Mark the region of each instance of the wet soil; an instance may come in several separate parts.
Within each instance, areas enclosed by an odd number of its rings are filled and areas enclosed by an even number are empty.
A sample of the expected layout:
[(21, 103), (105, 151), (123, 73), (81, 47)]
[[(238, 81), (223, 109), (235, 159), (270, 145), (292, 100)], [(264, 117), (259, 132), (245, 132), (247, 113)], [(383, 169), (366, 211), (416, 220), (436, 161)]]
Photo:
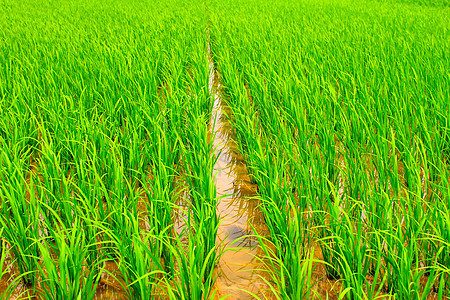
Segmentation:
[(218, 277), (216, 283), (217, 299), (228, 295), (229, 299), (255, 299), (248, 292), (264, 297), (264, 292), (267, 288), (265, 282), (260, 278), (264, 276), (263, 266), (258, 258), (261, 253), (257, 240), (253, 236), (253, 229), (260, 233), (266, 232), (263, 215), (258, 209), (259, 201), (255, 198), (257, 186), (251, 183), (246, 165), (235, 141), (235, 136), (229, 120), (230, 110), (223, 101), (221, 88), (220, 77), (212, 59), (210, 49), (208, 49), (210, 68), (209, 89), (214, 101), (214, 105), (211, 120), (211, 131), (213, 139), (213, 144), (218, 156), (214, 169), (216, 189), (218, 200), (218, 212), (221, 222), (218, 232), (217, 242), (224, 244), (225, 252), (221, 258), (218, 267)]

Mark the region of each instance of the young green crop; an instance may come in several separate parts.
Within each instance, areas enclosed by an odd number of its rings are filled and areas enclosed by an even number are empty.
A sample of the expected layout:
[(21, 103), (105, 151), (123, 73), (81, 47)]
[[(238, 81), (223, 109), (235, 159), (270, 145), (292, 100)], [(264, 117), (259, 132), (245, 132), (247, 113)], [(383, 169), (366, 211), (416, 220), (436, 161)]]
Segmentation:
[[(218, 156), (209, 130), (213, 104), (210, 88), (209, 50), (223, 81), (233, 129), (253, 183), (258, 184), (258, 196), (269, 233), (257, 235), (271, 279), (267, 283), (272, 294), (281, 299), (318, 298), (312, 272), (322, 263), (327, 277), (343, 287), (341, 298), (362, 299), (387, 297), (402, 298), (424, 298), (435, 292), (439, 299), (449, 295), (449, 203), (449, 79), (448, 5), (441, 1), (341, 0), (293, 1), (195, 1), (52, 1), (33, 0), (25, 2), (6, 1), (0, 8), (0, 189), (2, 240), (20, 274), (18, 280), (44, 298), (92, 298), (105, 273), (106, 260), (119, 265), (116, 276), (128, 298), (200, 299), (214, 297), (215, 268), (222, 252), (216, 238), (220, 222), (213, 170)], [(176, 215), (185, 215), (183, 229), (174, 228)]]
[[(448, 56), (448, 11), (445, 7), (420, 6), (385, 1), (357, 3), (353, 1), (308, 1), (268, 3), (254, 0), (241, 5), (234, 1), (214, 3), (219, 8), (211, 13), (212, 22), (213, 51), (222, 73), (238, 139), (253, 179), (258, 185), (270, 237), (260, 241), (268, 250), (271, 243), (277, 250), (266, 254), (292, 266), (299, 258), (291, 259), (281, 243), (280, 231), (318, 233), (305, 240), (320, 244), (328, 277), (343, 283), (343, 296), (350, 299), (380, 297), (387, 293), (400, 298), (424, 298), (434, 291), (441, 297), (449, 290), (442, 283), (450, 265), (438, 262), (446, 245), (442, 243), (441, 234), (433, 235), (437, 226), (446, 226), (445, 218), (437, 214), (437, 207), (447, 206), (448, 190), (447, 165), (448, 106)], [(279, 277), (274, 276), (281, 295), (286, 292), (286, 298), (297, 296), (284, 279), (300, 273), (278, 265)], [(291, 202), (304, 217), (303, 227), (297, 228), (284, 220), (294, 219), (291, 211), (282, 208)], [(288, 249), (295, 254), (296, 244), (292, 243)]]
[[(44, 1), (34, 0), (27, 3), (8, 3), (1, 7), (0, 85), (1, 183), (0, 190), (2, 211), (3, 238), (10, 244), (14, 260), (25, 283), (32, 284), (40, 277), (43, 283), (34, 291), (45, 298), (92, 298), (102, 277), (107, 275), (106, 262), (113, 261), (119, 265), (118, 274), (110, 274), (123, 284), (122, 291), (132, 298), (145, 298), (179, 294), (188, 298), (192, 288), (197, 296), (211, 297), (214, 268), (220, 254), (215, 243), (218, 223), (214, 184), (212, 174), (215, 156), (207, 136), (207, 121), (211, 112), (212, 100), (208, 94), (208, 66), (206, 51), (204, 7), (193, 1), (126, 2), (115, 0), (103, 3), (84, 1), (73, 3), (57, 1), (51, 5)], [(174, 228), (174, 217), (179, 209), (177, 190), (187, 190), (199, 205), (192, 209), (194, 222), (186, 224), (195, 231), (178, 234)], [(195, 271), (187, 278), (178, 268), (188, 256), (188, 267)], [(180, 293), (172, 284), (189, 279), (190, 289)], [(184, 175), (191, 180), (188, 186), (180, 186), (175, 182)], [(179, 253), (176, 249), (187, 238), (191, 246)]]

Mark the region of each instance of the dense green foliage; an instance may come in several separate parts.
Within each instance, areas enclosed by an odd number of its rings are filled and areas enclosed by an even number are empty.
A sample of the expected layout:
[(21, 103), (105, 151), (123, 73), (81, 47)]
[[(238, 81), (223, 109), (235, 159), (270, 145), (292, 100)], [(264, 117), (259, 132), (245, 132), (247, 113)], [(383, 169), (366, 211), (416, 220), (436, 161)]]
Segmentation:
[(239, 1), (217, 1), (215, 10), (211, 12), (214, 41), (213, 48), (227, 91), (228, 104), (235, 115), (233, 120), (241, 147), (252, 175), (259, 188), (262, 207), (271, 236), (261, 241), (270, 261), (273, 283), (280, 299), (300, 299), (314, 296), (307, 263), (311, 260), (312, 246), (320, 246), (328, 277), (342, 283), (342, 296), (352, 299), (368, 299), (389, 294), (398, 299), (425, 299), (433, 291), (441, 295), (448, 292), (449, 272), (448, 214), (450, 202), (449, 177), (449, 120), (450, 74), (449, 11), (445, 9), (427, 8), (389, 2), (357, 1), (325, 1), (279, 1), (275, 3), (248, 0), (244, 6)]
[[(0, 178), (3, 237), (10, 246), (23, 281), (29, 289), (47, 299), (92, 299), (102, 276), (109, 272), (105, 267), (107, 262), (116, 261), (120, 272), (110, 275), (117, 276), (132, 299), (149, 299), (165, 293), (174, 299), (196, 299), (209, 296), (214, 281), (213, 272), (218, 255), (215, 242), (218, 223), (214, 184), (211, 178), (215, 159), (206, 133), (212, 107), (208, 89), (209, 65), (206, 54), (206, 24), (203, 6), (185, 1), (10, 1), (1, 4), (0, 87)], [(174, 225), (176, 219), (186, 216), (185, 230), (177, 235)], [(181, 193), (184, 206), (178, 206)]]
[(349, 299), (368, 299), (389, 296), (395, 299), (423, 299), (433, 293), (442, 299), (450, 292), (450, 13), (448, 0), (406, 1), (304, 0), (292, 1), (182, 0), (156, 1), (122, 0), (92, 1), (38, 0), (22, 1), (0, 0), (0, 219), (2, 280), (9, 280), (10, 288), (0, 293), (7, 299), (20, 280), (21, 292), (47, 299), (93, 299), (108, 284), (119, 285), (118, 296), (133, 299), (214, 299), (215, 268), (223, 249), (215, 242), (220, 221), (213, 171), (219, 149), (214, 149), (210, 131), (213, 100), (211, 96), (209, 46), (225, 90), (224, 100), (233, 113), (229, 116), (252, 179), (258, 186), (258, 196), (269, 234), (256, 233), (269, 274), (270, 293), (278, 299), (305, 299), (324, 296), (319, 294), (312, 270), (324, 265), (327, 278), (341, 286), (340, 296)]

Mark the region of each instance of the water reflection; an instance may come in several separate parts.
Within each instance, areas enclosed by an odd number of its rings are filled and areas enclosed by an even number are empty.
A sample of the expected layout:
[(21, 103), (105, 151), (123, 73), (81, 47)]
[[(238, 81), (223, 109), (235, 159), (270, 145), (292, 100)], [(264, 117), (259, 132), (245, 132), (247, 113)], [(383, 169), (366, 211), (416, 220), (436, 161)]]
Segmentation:
[(251, 184), (246, 165), (235, 141), (235, 135), (229, 120), (230, 113), (229, 109), (222, 101), (222, 95), (219, 75), (210, 56), (210, 93), (214, 99), (213, 113), (211, 119), (211, 130), (214, 134), (213, 144), (219, 155), (214, 170), (217, 195), (219, 199), (218, 212), (222, 221), (218, 231), (218, 242), (224, 242), (226, 250), (219, 263), (218, 270), (219, 274), (216, 284), (218, 298), (229, 295), (231, 299), (254, 299), (254, 297), (241, 290), (247, 290), (262, 297), (263, 291), (267, 286), (261, 278), (264, 274), (262, 270), (263, 265), (258, 257), (262, 257), (262, 252), (258, 245), (257, 239), (253, 235), (252, 225), (259, 232), (265, 231), (264, 219), (258, 208), (258, 200), (254, 199), (256, 195), (256, 185)]

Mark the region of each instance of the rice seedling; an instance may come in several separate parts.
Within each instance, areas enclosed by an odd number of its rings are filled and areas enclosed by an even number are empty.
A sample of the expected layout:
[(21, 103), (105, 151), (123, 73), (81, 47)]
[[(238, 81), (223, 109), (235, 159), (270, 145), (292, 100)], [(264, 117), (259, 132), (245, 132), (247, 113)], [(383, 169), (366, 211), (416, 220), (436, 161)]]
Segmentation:
[[(41, 241), (36, 241), (42, 254), (42, 264), (38, 265), (41, 278), (40, 286), (36, 291), (45, 299), (65, 299), (69, 298), (76, 299), (93, 299), (98, 284), (100, 280), (101, 272), (90, 271), (90, 267), (95, 270), (96, 265), (87, 265), (87, 261), (88, 252), (90, 248), (86, 241), (85, 235), (80, 226), (79, 220), (75, 220), (72, 228), (64, 228), (51, 231), (52, 242), (48, 239)], [(103, 262), (99, 261), (95, 264), (100, 264)]]
[[(214, 244), (211, 249), (211, 244), (210, 235), (207, 235), (212, 231), (217, 233), (218, 223), (215, 228), (204, 228), (211, 225), (207, 222), (203, 222), (198, 224), (191, 221), (190, 216), (186, 223), (188, 227), (186, 235), (188, 236), (187, 245), (178, 239), (175, 243), (167, 246), (176, 263), (178, 269), (174, 288), (170, 291), (169, 295), (174, 299), (215, 299), (215, 292), (213, 288), (214, 283), (217, 276), (214, 271), (214, 267), (220, 258), (221, 252), (219, 246)], [(209, 249), (207, 253), (205, 249)]]
[(40, 214), (38, 200), (34, 191), (34, 183), (32, 177), (28, 183), (26, 179), (27, 161), (20, 158), (16, 158), (11, 161), (4, 153), (2, 156), (2, 169), (1, 174), (2, 178), (1, 182), (2, 216), (0, 220), (3, 228), (3, 236), (11, 247), (11, 252), (14, 256), (16, 265), (20, 273), (24, 274), (22, 278), (23, 283), (29, 286), (34, 286), (36, 282), (37, 261), (35, 257), (39, 257), (40, 250), (35, 241), (40, 238)]
[[(5, 280), (5, 279), (8, 274), (8, 269), (12, 268), (13, 262), (8, 262), (9, 249), (6, 247), (6, 243), (3, 239), (1, 242), (1, 248), (0, 263), (1, 267), (0, 272), (0, 279)], [(29, 275), (27, 273), (23, 273), (18, 276), (11, 281), (8, 286), (4, 289), (0, 295), (0, 299), (10, 299), (10, 298), (17, 286), (19, 286), (21, 282), (23, 276)], [(3, 227), (0, 231), (1, 234), (3, 231)], [(25, 292), (20, 295), (19, 296), (23, 296)]]

